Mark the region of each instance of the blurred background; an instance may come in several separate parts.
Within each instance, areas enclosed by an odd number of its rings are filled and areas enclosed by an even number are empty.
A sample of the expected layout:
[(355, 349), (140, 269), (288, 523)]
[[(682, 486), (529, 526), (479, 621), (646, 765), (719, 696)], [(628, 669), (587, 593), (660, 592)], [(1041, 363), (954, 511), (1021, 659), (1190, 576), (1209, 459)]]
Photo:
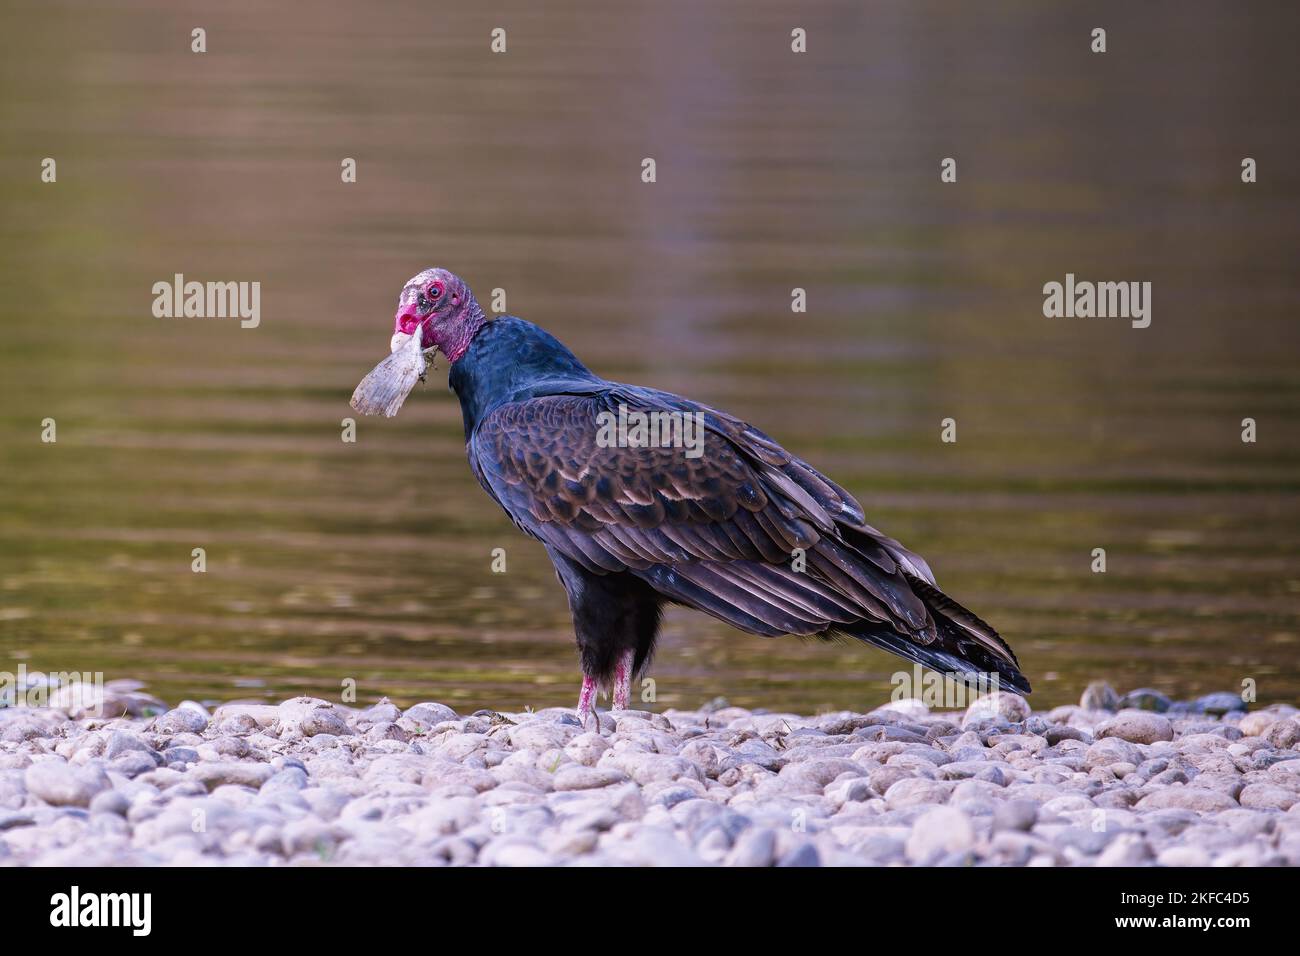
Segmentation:
[[(944, 587), (1000, 629), (1016, 649), (1040, 707), (1074, 701), (1091, 678), (1186, 697), (1256, 681), (1261, 703), (1299, 698), (1300, 276), (1298, 13), (1281, 5), (1222, 3), (655, 2), (298, 4), (9, 0), (0, 22), (0, 669), (102, 670), (107, 678), (139, 678), (166, 700), (282, 699), (300, 692), (337, 699), (342, 680), (356, 679), (360, 701), (438, 699), (463, 710), (574, 704), (579, 676), (565, 597), (540, 546), (520, 536), (471, 477), (444, 360), (395, 420), (360, 419), (356, 444), (339, 439), (353, 386), (387, 350), (397, 292), (420, 269), (439, 264), (464, 276), (487, 307), (494, 287), (506, 289), (508, 310), (551, 329), (602, 375), (686, 393), (752, 421), (856, 493), (873, 523), (927, 557)], [(725, 696), (735, 704), (794, 709), (869, 708), (887, 699), (899, 660), (862, 647), (752, 638), (690, 611), (670, 612), (654, 669), (659, 709)], [(1153, 324), (1042, 317), (1043, 283), (1081, 278), (1153, 282)], [(153, 282), (186, 279), (262, 282), (261, 323), (153, 317)], [(939, 182), (942, 158), (958, 159), (958, 183)], [(41, 158), (57, 158), (57, 184), (40, 182)], [(791, 314), (791, 288), (807, 289), (808, 313)], [(490, 30), (507, 29), (507, 54), (489, 52)], [(1094, 26), (1107, 28), (1107, 54), (1089, 52)], [(792, 28), (807, 29), (808, 53), (790, 53)], [(1258, 160), (1258, 184), (1240, 182), (1245, 156)], [(207, 29), (207, 53), (190, 53), (192, 28)], [(957, 419), (957, 443), (939, 442), (943, 418)], [(342, 158), (357, 159), (357, 183), (340, 182)], [(656, 158), (658, 182), (640, 182), (642, 158)], [(1244, 417), (1257, 419), (1258, 443), (1241, 442)], [(495, 547), (507, 549), (507, 574), (490, 572)], [(191, 573), (194, 547), (207, 549), (207, 573)], [(40, 442), (45, 417), (57, 420), (57, 444)], [(1096, 547), (1107, 549), (1107, 573), (1090, 571)]]

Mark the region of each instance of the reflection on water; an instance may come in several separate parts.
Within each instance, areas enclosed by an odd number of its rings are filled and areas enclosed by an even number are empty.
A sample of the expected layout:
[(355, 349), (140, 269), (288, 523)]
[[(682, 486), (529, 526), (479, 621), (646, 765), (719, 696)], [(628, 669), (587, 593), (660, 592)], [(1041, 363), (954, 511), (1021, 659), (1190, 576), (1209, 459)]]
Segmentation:
[[(440, 369), (394, 421), (361, 420), (355, 445), (339, 439), (352, 386), (384, 351), (401, 282), (432, 263), (461, 272), (485, 301), (504, 288), (508, 309), (549, 327), (605, 375), (684, 392), (750, 419), (856, 492), (874, 522), (929, 558), (942, 584), (1010, 638), (1043, 706), (1069, 701), (1095, 676), (1185, 696), (1256, 680), (1262, 701), (1300, 698), (1296, 344), (1298, 204), (1292, 30), (1219, 4), (1108, 9), (1110, 54), (1087, 53), (1091, 6), (822, 3), (793, 22), (785, 3), (546, 5), (517, 2), (486, 18), (476, 4), (382, 4), (312, 4), (312, 16), (242, 2), (196, 12), (152, 0), (114, 6), (22, 0), (7, 6), (0, 30), (0, 239), (4, 350), (0, 357), (0, 669), (96, 670), (143, 679), (165, 699), (335, 695), (351, 677), (362, 698), (439, 699), (461, 708), (572, 704), (578, 677), (565, 601), (541, 547), (522, 538), (475, 484), (464, 461), (459, 413)], [(697, 704), (719, 693), (742, 705), (803, 709), (869, 706), (888, 696), (895, 659), (855, 646), (759, 640), (684, 610), (669, 614), (654, 671), (659, 707)], [(1065, 276), (1153, 282), (1153, 326), (1139, 332), (1121, 320), (1043, 319), (1041, 286)], [(152, 318), (150, 287), (180, 272), (193, 279), (262, 282), (262, 323)], [(792, 25), (808, 29), (809, 54), (788, 53)], [(1259, 159), (1260, 183), (1238, 182), (1243, 155)], [(201, 19), (210, 52), (189, 53), (190, 30)], [(508, 54), (488, 53), (494, 25), (508, 28)], [(939, 183), (939, 161), (957, 158), (958, 183)], [(57, 158), (57, 184), (38, 181), (44, 156)], [(807, 289), (808, 313), (790, 312), (791, 288)], [(939, 442), (940, 420), (956, 419), (958, 442)], [(1259, 442), (1240, 442), (1244, 417), (1257, 419)], [(657, 183), (639, 182), (645, 156), (657, 159)], [(340, 183), (343, 158), (357, 160), (357, 183)], [(507, 549), (507, 574), (490, 573), (495, 547)], [(1093, 548), (1106, 549), (1107, 573), (1090, 573)], [(39, 441), (42, 419), (57, 421), (57, 443)], [(192, 549), (205, 548), (207, 573), (191, 572)]]

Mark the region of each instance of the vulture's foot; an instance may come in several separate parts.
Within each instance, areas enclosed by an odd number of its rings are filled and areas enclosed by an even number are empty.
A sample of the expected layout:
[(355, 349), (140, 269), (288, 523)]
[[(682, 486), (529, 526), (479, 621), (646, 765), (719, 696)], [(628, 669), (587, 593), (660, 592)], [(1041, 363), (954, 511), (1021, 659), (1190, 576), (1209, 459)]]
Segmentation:
[(585, 732), (589, 718), (595, 720), (595, 732), (600, 734), (600, 724), (599, 715), (595, 707), (595, 702), (597, 687), (595, 679), (588, 675), (584, 674), (576, 715)]

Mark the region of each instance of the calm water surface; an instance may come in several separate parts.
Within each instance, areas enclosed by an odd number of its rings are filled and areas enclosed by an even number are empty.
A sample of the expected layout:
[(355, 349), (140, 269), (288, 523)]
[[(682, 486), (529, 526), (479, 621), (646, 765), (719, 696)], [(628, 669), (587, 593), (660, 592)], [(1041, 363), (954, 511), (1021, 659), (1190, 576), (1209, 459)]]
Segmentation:
[[(521, 538), (468, 473), (457, 406), (440, 368), (395, 421), (361, 420), (355, 445), (339, 440), (352, 386), (386, 350), (396, 294), (407, 277), (434, 263), (462, 273), (486, 303), (502, 287), (509, 310), (552, 329), (602, 375), (687, 393), (752, 420), (855, 492), (874, 523), (928, 557), (944, 587), (996, 625), (1015, 647), (1041, 706), (1071, 701), (1093, 677), (1185, 696), (1257, 681), (1261, 701), (1299, 699), (1300, 427), (1296, 18), (1230, 4), (1054, 4), (816, 3), (797, 14), (778, 2), (607, 4), (336, 3), (185, 8), (153, 0), (107, 5), (17, 0), (0, 17), (0, 669), (94, 670), (143, 680), (164, 699), (279, 699), (300, 692), (335, 698), (344, 679), (357, 680), (360, 699), (441, 700), (463, 709), (572, 704), (579, 681), (566, 603), (541, 546)], [(659, 707), (693, 706), (720, 694), (743, 706), (868, 708), (887, 697), (897, 660), (867, 648), (751, 638), (690, 611), (670, 612), (655, 667)], [(1153, 324), (1043, 318), (1041, 286), (1065, 276), (1153, 282)], [(262, 324), (153, 318), (151, 285), (180, 272), (193, 279), (261, 281)], [(1086, 35), (1099, 18), (1109, 25), (1111, 53), (1090, 55)], [(809, 30), (809, 54), (788, 53), (793, 25)], [(508, 54), (488, 53), (489, 30), (508, 28)], [(1244, 155), (1258, 158), (1260, 182), (1239, 183)], [(208, 54), (188, 52), (194, 25), (208, 29)], [(939, 161), (958, 158), (958, 183), (939, 183)], [(58, 183), (38, 182), (44, 156), (58, 159)], [(358, 160), (358, 182), (340, 183), (342, 158)], [(790, 313), (794, 286), (807, 289), (808, 313)], [(657, 159), (658, 183), (639, 182), (645, 156)], [(1259, 442), (1241, 443), (1244, 417), (1257, 419)], [(507, 549), (507, 574), (490, 573), (495, 547)], [(945, 417), (957, 420), (957, 443), (938, 441)], [(207, 573), (190, 572), (194, 547), (207, 549)], [(45, 417), (57, 420), (57, 444), (39, 441)], [(1106, 548), (1107, 573), (1091, 573), (1093, 548)]]

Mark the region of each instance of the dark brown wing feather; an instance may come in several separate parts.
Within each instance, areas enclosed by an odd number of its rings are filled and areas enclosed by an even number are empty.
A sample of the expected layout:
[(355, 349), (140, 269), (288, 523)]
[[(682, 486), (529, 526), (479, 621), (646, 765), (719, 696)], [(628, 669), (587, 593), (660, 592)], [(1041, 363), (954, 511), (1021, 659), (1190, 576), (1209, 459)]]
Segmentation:
[[(519, 527), (595, 573), (633, 571), (673, 600), (687, 603), (746, 630), (762, 634), (816, 634), (841, 625), (865, 622), (882, 624), (923, 645), (935, 638), (935, 624), (924, 601), (907, 582), (909, 576), (928, 581), (930, 571), (921, 560), (864, 524), (860, 506), (847, 492), (746, 423), (660, 391), (616, 388), (602, 394), (545, 396), (503, 406), (484, 417), (472, 436), (468, 451), (477, 477)], [(600, 412), (616, 412), (620, 401), (633, 410), (699, 412), (705, 416), (703, 455), (692, 459), (679, 447), (602, 448), (597, 440)], [(806, 570), (791, 568), (796, 548), (805, 552)]]

